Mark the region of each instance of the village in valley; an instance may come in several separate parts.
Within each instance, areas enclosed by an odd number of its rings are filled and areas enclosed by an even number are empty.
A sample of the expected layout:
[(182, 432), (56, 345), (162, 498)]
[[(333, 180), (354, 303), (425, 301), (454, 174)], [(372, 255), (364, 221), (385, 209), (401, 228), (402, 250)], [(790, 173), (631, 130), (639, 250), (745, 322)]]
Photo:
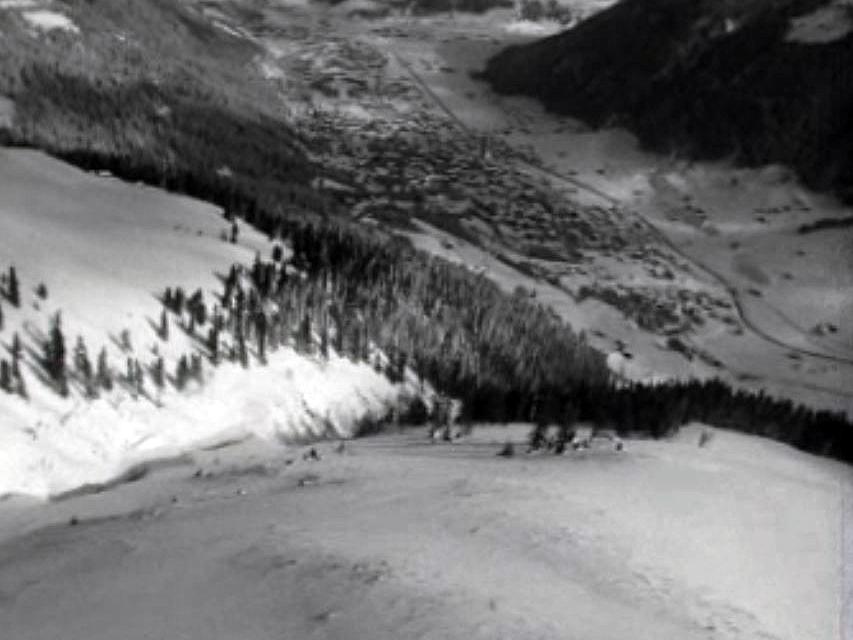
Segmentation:
[[(556, 288), (575, 305), (591, 299), (609, 307), (630, 326), (649, 333), (660, 351), (710, 375), (718, 374), (723, 364), (699, 345), (690, 345), (693, 331), (742, 333), (739, 319), (725, 291), (695, 277), (690, 264), (660, 242), (655, 233), (629, 213), (605, 201), (591, 203), (577, 197), (578, 187), (552, 181), (534, 151), (508, 143), (499, 131), (485, 133), (470, 129), (447, 112), (404, 59), (364, 38), (354, 39), (291, 25), (286, 28), (288, 42), (300, 36), (306, 40), (289, 52), (267, 20), (256, 35), (276, 55), (257, 63), (287, 94), (287, 111), (299, 128), (321, 173), (315, 186), (335, 199), (350, 218), (368, 225), (379, 225), (402, 236), (442, 231), (445, 250), (463, 242), (479, 249), (534, 282)], [(593, 340), (631, 360), (633, 356), (623, 335), (608, 336), (598, 327), (589, 329)], [(404, 28), (376, 27), (381, 36), (405, 36)], [(468, 73), (464, 69), (442, 68), (443, 73)], [(528, 295), (536, 295), (536, 284), (524, 288)]]

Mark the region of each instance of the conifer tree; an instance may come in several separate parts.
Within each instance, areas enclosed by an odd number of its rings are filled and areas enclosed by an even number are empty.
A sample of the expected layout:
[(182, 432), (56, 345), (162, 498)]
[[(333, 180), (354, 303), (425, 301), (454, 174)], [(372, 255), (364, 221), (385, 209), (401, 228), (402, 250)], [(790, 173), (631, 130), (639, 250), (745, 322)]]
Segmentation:
[(74, 352), (74, 361), (75, 369), (82, 379), (87, 397), (91, 398), (95, 397), (96, 393), (94, 382), (92, 366), (82, 336), (78, 336)]
[(578, 413), (577, 409), (573, 403), (570, 402), (566, 404), (563, 413), (563, 418), (560, 423), (555, 450), (555, 453), (560, 454), (564, 452), (575, 436), (575, 431), (574, 426), (578, 418)]
[(255, 318), (256, 337), (258, 348), (260, 361), (266, 363), (266, 348), (268, 333), (268, 322), (266, 314), (260, 311), (256, 313)]
[(161, 312), (159, 331), (159, 336), (162, 340), (167, 341), (169, 340), (169, 323), (168, 314), (164, 308)]
[(208, 329), (207, 346), (212, 363), (217, 365), (219, 358), (219, 330), (215, 324)]
[(278, 273), (278, 276), (276, 281), (275, 290), (276, 295), (279, 296), (283, 293), (288, 281), (286, 266), (283, 263)]
[(298, 351), (305, 352), (310, 352), (312, 344), (312, 335), (311, 318), (309, 312), (306, 311), (300, 323), (297, 335), (296, 347)]
[(189, 367), (186, 355), (182, 355), (180, 358), (176, 367), (175, 380), (175, 385), (178, 390), (182, 390), (185, 388), (189, 375)]
[(328, 314), (323, 314), (320, 329), (320, 353), (324, 359), (329, 359), (329, 329)]
[(201, 358), (197, 353), (192, 353), (190, 361), (190, 372), (193, 378), (200, 384), (202, 383), (203, 379), (203, 373), (202, 362)]
[(164, 385), (165, 374), (164, 367), (164, 361), (162, 356), (157, 358), (152, 366), (152, 379), (155, 385), (158, 389), (162, 389)]
[(8, 362), (4, 359), (0, 361), (0, 389), (8, 393), (12, 393), (12, 381), (11, 368)]
[(14, 307), (20, 307), (20, 298), (19, 283), (16, 270), (14, 266), (11, 266), (9, 270), (7, 298)]
[(225, 280), (222, 300), (224, 306), (228, 306), (230, 302), (235, 289), (238, 283), (238, 272), (236, 264), (232, 264), (228, 275)]
[(207, 321), (207, 309), (205, 304), (203, 300), (200, 300), (195, 310), (196, 317), (196, 321), (199, 326), (204, 326)]
[(135, 390), (138, 395), (144, 395), (144, 372), (138, 359), (135, 359), (134, 362), (133, 377)]
[(104, 391), (111, 391), (113, 387), (113, 381), (112, 374), (109, 367), (106, 348), (102, 348), (99, 354), (97, 364), (97, 383)]
[(21, 398), (26, 399), (28, 398), (28, 394), (26, 385), (25, 380), (20, 370), (15, 368), (15, 364), (13, 360), (13, 376), (15, 383), (15, 391)]
[(59, 394), (64, 397), (68, 395), (67, 375), (66, 366), (66, 352), (65, 341), (61, 326), (61, 316), (58, 312), (53, 319), (48, 340), (45, 346), (45, 350), (44, 359), (45, 367)]
[(11, 351), (12, 359), (12, 373), (18, 377), (20, 368), (19, 366), (22, 348), (19, 335), (16, 331), (13, 336)]
[(261, 289), (264, 268), (261, 259), (260, 252), (256, 252), (252, 266), (251, 277), (252, 282), (257, 289)]
[(241, 364), (242, 368), (248, 368), (249, 364), (248, 352), (246, 344), (245, 336), (241, 333), (237, 337), (237, 354)]
[(174, 292), (173, 299), (173, 309), (174, 313), (180, 316), (183, 313), (185, 301), (185, 295), (183, 290), (181, 287), (177, 287)]

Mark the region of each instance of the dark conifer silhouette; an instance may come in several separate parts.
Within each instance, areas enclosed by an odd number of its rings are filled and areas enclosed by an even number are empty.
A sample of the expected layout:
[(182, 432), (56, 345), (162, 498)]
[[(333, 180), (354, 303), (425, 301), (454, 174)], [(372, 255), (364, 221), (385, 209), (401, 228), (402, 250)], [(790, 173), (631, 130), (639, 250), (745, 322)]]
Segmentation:
[(164, 360), (162, 356), (158, 356), (152, 366), (152, 381), (158, 389), (162, 389), (165, 383), (165, 371)]
[(93, 369), (83, 338), (79, 335), (74, 350), (74, 366), (76, 371), (83, 383), (86, 397), (93, 398), (97, 395)]
[(22, 349), (19, 333), (14, 332), (11, 348), (12, 362), (12, 370), (15, 375), (18, 375)]
[(106, 391), (111, 391), (113, 387), (113, 380), (112, 373), (109, 366), (106, 348), (102, 348), (99, 354), (97, 364), (97, 383), (100, 388)]
[(185, 301), (185, 293), (181, 287), (177, 287), (174, 292), (172, 299), (173, 304), (172, 311), (179, 316), (183, 313)]
[(259, 358), (261, 362), (266, 362), (266, 350), (268, 334), (268, 329), (269, 323), (266, 314), (261, 311), (255, 313), (255, 332), (258, 350)]
[(197, 354), (193, 353), (190, 359), (190, 374), (199, 384), (203, 382), (203, 370), (201, 357)]
[(133, 378), (134, 390), (137, 395), (144, 395), (144, 371), (138, 359), (134, 359), (133, 366)]
[(61, 316), (58, 312), (52, 320), (48, 338), (44, 346), (44, 354), (43, 361), (44, 367), (59, 394), (64, 397), (68, 395), (65, 339), (62, 331)]
[(208, 329), (208, 333), (206, 343), (211, 360), (215, 364), (217, 364), (219, 360), (219, 346), (220, 342), (219, 333), (220, 331), (216, 325), (216, 322)]
[(190, 375), (189, 366), (186, 355), (182, 355), (177, 364), (175, 374), (175, 387), (179, 390), (183, 390), (185, 387)]
[(20, 307), (20, 287), (17, 272), (13, 265), (9, 269), (8, 279), (7, 298), (14, 307)]
[(0, 361), (0, 390), (4, 391), (11, 394), (13, 390), (12, 385), (12, 380), (11, 367), (8, 361), (4, 359)]
[(169, 321), (168, 314), (164, 308), (161, 312), (158, 334), (161, 340), (168, 341), (169, 339)]

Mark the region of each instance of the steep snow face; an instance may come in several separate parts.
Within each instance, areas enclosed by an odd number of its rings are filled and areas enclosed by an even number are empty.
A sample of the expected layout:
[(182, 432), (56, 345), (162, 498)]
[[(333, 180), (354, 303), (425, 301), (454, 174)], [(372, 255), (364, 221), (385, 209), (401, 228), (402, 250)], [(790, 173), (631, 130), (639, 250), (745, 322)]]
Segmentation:
[[(237, 244), (223, 241), (220, 233), (229, 227), (215, 207), (198, 201), (80, 171), (37, 152), (0, 149), (0, 273), (15, 265), (21, 285), (21, 308), (1, 300), (5, 323), (0, 332), (0, 358), (9, 361), (13, 334), (18, 334), (23, 346), (22, 372), (30, 399), (0, 392), (0, 496), (16, 493), (45, 497), (87, 483), (105, 481), (139, 459), (175, 454), (195, 444), (250, 434), (287, 440), (332, 432), (346, 437), (363, 417), (383, 415), (403, 390), (369, 368), (332, 355), (329, 361), (309, 358), (286, 348), (270, 354), (268, 366), (204, 365), (202, 385), (194, 383), (184, 392), (154, 389), (149, 377), (143, 396), (122, 385), (94, 402), (84, 401), (82, 389), (72, 384), (70, 398), (62, 399), (40, 381), (39, 356), (52, 314), (61, 311), (69, 363), (78, 337), (83, 338), (92, 362), (103, 347), (117, 376), (123, 375), (127, 358), (138, 360), (145, 369), (162, 355), (167, 375), (173, 373), (179, 357), (195, 351), (193, 340), (174, 326), (167, 341), (155, 332), (162, 307), (157, 297), (168, 286), (180, 286), (189, 292), (201, 288), (208, 298), (222, 287), (216, 274), (225, 273), (233, 262), (249, 263), (257, 251), (268, 257), (272, 243), (249, 227), (241, 228)], [(39, 283), (47, 287), (46, 299), (36, 293)], [(129, 345), (119, 337), (126, 332)]]

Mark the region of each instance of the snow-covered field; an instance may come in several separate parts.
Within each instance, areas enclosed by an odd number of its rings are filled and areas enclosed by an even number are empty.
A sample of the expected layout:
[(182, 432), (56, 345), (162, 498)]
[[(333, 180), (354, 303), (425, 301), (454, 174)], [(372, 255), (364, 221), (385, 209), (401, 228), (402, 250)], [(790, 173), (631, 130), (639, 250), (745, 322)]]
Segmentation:
[[(26, 353), (23, 369), (29, 400), (0, 392), (0, 496), (17, 493), (45, 497), (89, 483), (106, 481), (141, 459), (174, 455), (196, 445), (255, 434), (268, 439), (293, 439), (324, 432), (328, 425), (344, 436), (366, 415), (381, 416), (402, 392), (368, 366), (333, 357), (326, 363), (283, 349), (271, 354), (268, 366), (254, 365), (246, 372), (236, 364), (205, 365), (205, 382), (179, 394), (168, 385), (164, 391), (155, 390), (149, 379), (146, 396), (138, 398), (122, 387), (89, 403), (77, 389), (65, 400), (38, 381), (36, 359), (52, 313), (60, 310), (70, 359), (78, 336), (83, 338), (93, 361), (103, 346), (117, 375), (123, 375), (127, 357), (139, 359), (144, 368), (161, 354), (170, 373), (181, 355), (193, 351), (193, 342), (174, 325), (168, 342), (156, 336), (161, 307), (158, 297), (167, 286), (209, 292), (221, 289), (218, 279), (235, 262), (249, 264), (258, 250), (268, 257), (272, 243), (249, 227), (241, 228), (238, 245), (222, 241), (219, 233), (229, 227), (217, 208), (199, 201), (80, 171), (38, 152), (0, 149), (0, 271), (14, 265), (21, 281), (22, 303), (20, 310), (3, 301), (2, 358), (8, 360), (13, 333), (18, 332)], [(40, 282), (47, 286), (47, 300), (40, 299), (34, 291)], [(121, 349), (121, 332), (130, 334), (131, 350)]]
[[(197, 454), (192, 462), (170, 467), (101, 495), (73, 498), (34, 509), (22, 503), (7, 504), (0, 523), (0, 624), (6, 637), (22, 640), (134, 640), (144, 638), (268, 639), (273, 638), (472, 638), (637, 640), (830, 640), (842, 637), (843, 497), (851, 491), (849, 468), (761, 439), (718, 430), (703, 448), (698, 446), (702, 426), (687, 427), (674, 441), (629, 441), (621, 454), (605, 446), (566, 456), (524, 455), (526, 425), (506, 427), (477, 427), (471, 437), (453, 444), (429, 442), (422, 431), (317, 446), (320, 461), (306, 460), (294, 449), (275, 451), (256, 443)], [(495, 455), (505, 441), (517, 442), (515, 458)]]

